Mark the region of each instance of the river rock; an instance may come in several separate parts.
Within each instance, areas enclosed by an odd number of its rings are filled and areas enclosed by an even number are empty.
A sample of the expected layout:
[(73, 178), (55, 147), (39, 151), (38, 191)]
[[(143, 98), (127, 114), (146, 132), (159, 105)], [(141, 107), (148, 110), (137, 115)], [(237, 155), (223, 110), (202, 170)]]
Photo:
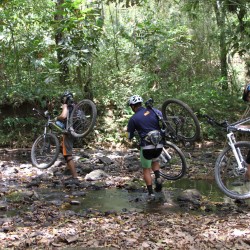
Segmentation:
[(202, 197), (199, 191), (195, 189), (188, 189), (184, 191), (177, 197), (177, 200), (180, 202), (188, 203), (191, 203), (197, 206), (201, 205), (200, 204), (200, 201)]
[(85, 176), (85, 180), (90, 181), (94, 181), (102, 179), (109, 177), (109, 175), (105, 172), (102, 170), (96, 169), (98, 170), (95, 170), (91, 172)]

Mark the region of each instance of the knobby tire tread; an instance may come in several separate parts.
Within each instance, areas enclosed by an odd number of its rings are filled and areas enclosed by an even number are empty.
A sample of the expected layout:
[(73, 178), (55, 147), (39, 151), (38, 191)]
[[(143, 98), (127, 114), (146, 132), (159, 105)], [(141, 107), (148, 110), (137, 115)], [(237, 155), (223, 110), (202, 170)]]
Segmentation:
[(168, 141), (167, 141), (164, 146), (164, 147), (168, 148), (172, 148), (176, 153), (179, 157), (181, 161), (181, 169), (177, 175), (174, 175), (166, 174), (162, 171), (160, 171), (160, 175), (165, 179), (170, 180), (177, 180), (183, 177), (186, 173), (187, 169), (187, 165), (185, 157), (182, 151), (179, 147), (172, 143)]
[(97, 116), (97, 112), (96, 105), (92, 101), (88, 99), (84, 99), (78, 103), (77, 104), (74, 108), (70, 116), (70, 126), (72, 126), (75, 112), (77, 112), (79, 108), (80, 107), (85, 104), (85, 105), (89, 105), (92, 111), (92, 115), (90, 123), (88, 126), (88, 128), (82, 133), (78, 133), (73, 130), (71, 133), (74, 137), (82, 137), (87, 135), (91, 132), (95, 125)]
[(40, 141), (44, 141), (44, 135), (39, 135), (33, 144), (31, 150), (31, 159), (33, 166), (34, 166), (40, 169), (45, 169), (51, 167), (57, 159), (60, 152), (60, 146), (58, 138), (54, 134), (50, 133), (47, 133), (46, 136), (49, 136), (53, 141), (55, 146), (55, 150), (56, 150), (54, 155), (52, 159), (49, 163), (46, 162), (42, 165), (38, 163), (36, 157), (36, 153), (35, 153), (37, 149), (38, 144), (42, 142)]
[[(200, 125), (199, 121), (197, 117), (194, 113), (193, 111), (187, 104), (180, 100), (172, 98), (173, 99), (168, 99), (163, 103), (162, 108), (163, 119), (166, 120), (167, 120), (166, 111), (168, 105), (171, 104), (175, 104), (185, 109), (189, 115), (192, 119), (194, 123), (195, 127), (195, 132), (193, 136), (191, 137), (185, 137), (184, 135), (180, 134), (178, 134), (178, 137), (187, 142), (192, 142), (196, 141), (200, 139)], [(176, 129), (174, 128), (173, 128), (174, 130)]]
[[(225, 147), (218, 157), (215, 164), (215, 171), (214, 169), (215, 176), (215, 180), (219, 188), (224, 194), (233, 199), (237, 199), (241, 200), (242, 199), (246, 199), (250, 198), (250, 189), (249, 192), (244, 194), (240, 194), (234, 191), (229, 190), (224, 184), (222, 179), (221, 178), (220, 170), (223, 168), (222, 163), (222, 161), (227, 153), (230, 151), (232, 151), (231, 147), (229, 145)], [(245, 147), (250, 149), (250, 142), (246, 141), (239, 141), (234, 144), (236, 148), (239, 147)]]

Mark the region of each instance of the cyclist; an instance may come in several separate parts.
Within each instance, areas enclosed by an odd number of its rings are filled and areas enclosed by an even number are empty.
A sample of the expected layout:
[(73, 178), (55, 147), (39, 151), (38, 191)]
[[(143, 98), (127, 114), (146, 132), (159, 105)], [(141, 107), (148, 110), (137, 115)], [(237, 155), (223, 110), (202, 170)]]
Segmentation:
[[(69, 133), (65, 133), (64, 135), (63, 133), (62, 146), (62, 152), (68, 168), (70, 171), (73, 178), (77, 181), (77, 174), (74, 161), (73, 160), (72, 153), (73, 149), (74, 137)], [(60, 115), (56, 117), (56, 122), (61, 122), (58, 125), (64, 126), (64, 129), (66, 126), (67, 118), (69, 112), (69, 115), (72, 111), (74, 106), (73, 95), (70, 91), (65, 91), (62, 95), (61, 97), (62, 111)]]
[[(146, 108), (142, 107), (143, 99), (138, 95), (134, 95), (129, 98), (128, 104), (131, 108), (135, 114), (131, 117), (128, 123), (127, 130), (127, 137), (131, 140), (134, 136), (136, 131), (138, 132), (140, 139), (140, 159), (143, 170), (143, 175), (147, 188), (149, 197), (154, 197), (153, 189), (152, 185), (153, 183), (151, 175), (151, 170), (153, 170), (155, 177), (155, 191), (159, 193), (162, 189), (162, 181), (160, 177), (160, 171), (159, 173), (160, 166), (158, 158), (162, 151), (163, 146), (163, 142), (162, 138), (160, 134), (161, 129), (160, 127), (158, 118), (151, 108)], [(152, 142), (149, 138), (152, 131), (156, 132), (154, 138), (156, 141)], [(154, 108), (154, 110), (161, 115), (160, 111)], [(156, 137), (158, 133), (158, 138)]]
[[(250, 84), (247, 84), (244, 89), (242, 99), (246, 102), (250, 102)], [(248, 180), (250, 180), (250, 152), (249, 150), (246, 161), (247, 165), (247, 171), (245, 175), (245, 179)], [(249, 129), (249, 125), (241, 125), (241, 127), (248, 127)]]

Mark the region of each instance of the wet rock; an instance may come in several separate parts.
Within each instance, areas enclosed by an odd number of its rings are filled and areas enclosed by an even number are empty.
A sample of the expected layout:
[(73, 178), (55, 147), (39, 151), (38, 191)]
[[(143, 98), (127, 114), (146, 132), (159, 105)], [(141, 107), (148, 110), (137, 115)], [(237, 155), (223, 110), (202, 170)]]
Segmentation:
[(63, 165), (64, 165), (64, 161), (59, 160), (55, 161), (55, 163), (53, 165), (53, 167), (59, 167)]
[(193, 201), (200, 200), (202, 197), (199, 191), (195, 189), (188, 189), (184, 191), (177, 197), (177, 200), (182, 201)]
[(82, 191), (75, 191), (77, 192), (73, 192), (72, 195), (75, 196), (81, 197), (86, 196), (86, 193)]
[(63, 202), (62, 200), (53, 200), (48, 203), (50, 203), (56, 206), (60, 206), (64, 203)]
[(70, 177), (70, 178), (64, 180), (64, 184), (67, 185), (68, 184), (72, 184), (79, 185), (80, 183), (79, 179), (78, 178), (74, 178)]
[(102, 179), (109, 177), (109, 175), (105, 172), (102, 170), (99, 169), (95, 170), (91, 172), (85, 176), (85, 180), (90, 181), (94, 181)]
[(113, 215), (117, 215), (117, 211), (113, 210), (108, 210), (110, 211), (105, 211), (104, 214), (106, 216)]
[(83, 175), (87, 173), (91, 173), (89, 172), (93, 171), (93, 167), (90, 166), (82, 163), (79, 164), (79, 162), (76, 168), (77, 172), (79, 175)]
[(93, 190), (100, 190), (106, 188), (107, 186), (105, 182), (97, 182), (93, 184), (92, 183), (91, 188)]
[(180, 202), (180, 206), (188, 208), (192, 210), (192, 209), (196, 209), (200, 207), (201, 205), (201, 199), (202, 197), (198, 190), (194, 189), (190, 189), (183, 191), (179, 196), (178, 194), (177, 201)]
[(39, 180), (34, 180), (27, 184), (26, 187), (28, 188), (35, 187), (39, 187), (41, 180), (40, 182), (40, 178)]
[(128, 190), (132, 191), (141, 190), (143, 188), (141, 184), (141, 183), (134, 181), (136, 182), (132, 181), (131, 182), (127, 182), (124, 186), (125, 189)]
[(106, 164), (107, 165), (109, 165), (114, 162), (109, 158), (105, 156), (101, 156), (103, 157), (99, 157), (100, 162)]
[(7, 207), (8, 208), (7, 202), (3, 201), (0, 201), (0, 211), (7, 211)]
[(70, 203), (72, 205), (80, 205), (80, 202), (76, 200), (71, 200)]

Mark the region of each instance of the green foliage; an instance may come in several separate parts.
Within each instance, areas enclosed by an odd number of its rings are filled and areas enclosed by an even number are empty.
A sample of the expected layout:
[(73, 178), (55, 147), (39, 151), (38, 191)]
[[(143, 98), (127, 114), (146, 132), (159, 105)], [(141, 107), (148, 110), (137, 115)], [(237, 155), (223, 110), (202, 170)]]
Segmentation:
[(29, 147), (31, 142), (34, 140), (34, 137), (36, 129), (39, 124), (35, 118), (27, 117), (28, 118), (12, 117), (8, 117), (2, 120), (4, 121), (1, 123), (0, 136), (0, 147), (7, 147), (5, 146), (12, 147)]
[[(159, 108), (167, 98), (175, 98), (183, 100), (198, 114), (211, 114), (220, 120), (226, 119), (234, 121), (239, 118), (244, 109), (241, 99), (241, 90), (246, 77), (235, 68), (233, 54), (244, 55), (247, 68), (249, 64), (249, 20), (247, 15), (249, 3), (243, 0), (239, 1), (222, 0), (219, 2), (226, 5), (225, 41), (228, 57), (232, 62), (228, 68), (228, 79), (221, 78), (220, 61), (220, 28), (217, 24), (213, 6), (214, 1), (175, 1), (171, 0), (161, 1), (103, 1), (65, 0), (61, 6), (56, 6), (55, 1), (47, 0), (15, 0), (1, 2), (0, 7), (1, 24), (0, 29), (0, 106), (11, 105), (16, 108), (27, 102), (45, 109), (48, 101), (58, 101), (61, 93), (68, 88), (74, 93), (76, 100), (93, 97), (97, 105), (99, 115), (95, 135), (98, 142), (123, 142), (125, 138), (121, 136), (132, 113), (126, 105), (128, 98), (133, 94), (140, 94), (145, 100), (152, 96), (155, 100), (155, 106)], [(31, 128), (37, 128), (35, 121), (20, 117), (9, 117), (0, 122), (2, 144), (9, 142), (14, 145), (22, 133)], [(203, 134), (206, 138), (217, 138), (216, 132), (201, 119)], [(68, 67), (68, 77), (63, 86), (59, 81), (61, 73), (60, 63)], [(55, 41), (56, 34), (62, 35), (59, 41)], [(230, 86), (226, 92), (222, 87), (226, 85)], [(26, 145), (33, 135), (27, 135), (27, 141)], [(59, 50), (62, 57), (59, 61)], [(8, 134), (3, 132), (11, 130)]]

